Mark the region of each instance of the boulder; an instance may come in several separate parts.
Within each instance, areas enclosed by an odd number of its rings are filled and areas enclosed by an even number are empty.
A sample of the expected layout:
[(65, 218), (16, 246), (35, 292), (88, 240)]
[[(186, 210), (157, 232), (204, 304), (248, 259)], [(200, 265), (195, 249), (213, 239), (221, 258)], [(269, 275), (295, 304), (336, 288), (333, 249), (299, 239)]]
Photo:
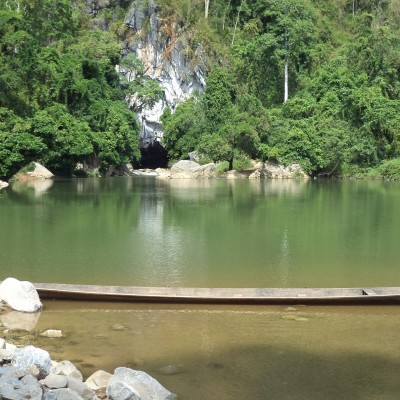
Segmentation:
[(68, 379), (66, 376), (53, 374), (54, 373), (50, 373), (50, 374), (40, 381), (40, 384), (44, 385), (49, 388), (52, 389), (66, 388), (68, 383)]
[(103, 370), (99, 370), (91, 375), (86, 381), (87, 386), (94, 390), (103, 389), (101, 388), (106, 388), (109, 381), (112, 376), (113, 375)]
[(88, 400), (92, 399), (95, 394), (93, 390), (87, 385), (80, 380), (71, 377), (67, 377), (67, 387), (79, 394), (84, 400)]
[(8, 343), (6, 343), (5, 346), (5, 348), (0, 349), (0, 359), (4, 360), (11, 361), (12, 357), (12, 356), (17, 348), (16, 346)]
[(62, 375), (66, 375), (64, 376), (70, 377), (83, 381), (83, 377), (80, 371), (75, 367), (73, 363), (67, 360), (65, 360), (59, 363), (58, 363), (52, 367), (51, 372), (55, 374)]
[(0, 190), (9, 186), (10, 185), (6, 182), (0, 180)]
[(170, 392), (157, 381), (145, 372), (122, 367), (116, 369), (113, 376), (109, 381), (106, 392), (111, 400), (173, 400), (177, 398), (176, 395)]
[(48, 352), (30, 345), (22, 348), (17, 348), (13, 354), (11, 361), (12, 365), (25, 371), (29, 371), (32, 365), (36, 366), (39, 371), (38, 378), (44, 378), (50, 373), (51, 365), (51, 360)]
[[(176, 163), (171, 167), (170, 172), (170, 178), (177, 179), (202, 178), (211, 178), (215, 177), (216, 164), (212, 163), (201, 165), (193, 161), (187, 160), (181, 160)], [(159, 172), (158, 168), (156, 171)]]
[(54, 177), (54, 174), (52, 173), (46, 168), (42, 165), (36, 162), (34, 162), (28, 167), (30, 170), (22, 174), (30, 178), (47, 179)]
[(6, 278), (0, 285), (0, 300), (4, 301), (8, 306), (17, 311), (26, 312), (35, 312), (39, 311), (42, 307), (38, 294), (33, 284), (29, 282), (25, 281), (19, 281), (13, 278)]
[(69, 388), (62, 388), (60, 389), (56, 389), (50, 390), (44, 393), (42, 400), (82, 400), (82, 397), (77, 393)]
[(41, 400), (43, 392), (42, 388), (38, 385), (33, 384), (31, 385), (24, 385), (19, 388), (15, 389), (15, 399), (24, 399), (37, 400)]

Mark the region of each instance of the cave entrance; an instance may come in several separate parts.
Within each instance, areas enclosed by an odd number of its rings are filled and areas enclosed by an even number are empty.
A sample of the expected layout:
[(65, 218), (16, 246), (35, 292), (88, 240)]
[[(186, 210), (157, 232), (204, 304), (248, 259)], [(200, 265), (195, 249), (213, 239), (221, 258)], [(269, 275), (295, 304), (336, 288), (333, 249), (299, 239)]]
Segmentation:
[(153, 169), (160, 168), (166, 168), (168, 164), (168, 157), (167, 152), (163, 146), (157, 141), (154, 141), (145, 148), (141, 148), (141, 154), (140, 167), (143, 168)]

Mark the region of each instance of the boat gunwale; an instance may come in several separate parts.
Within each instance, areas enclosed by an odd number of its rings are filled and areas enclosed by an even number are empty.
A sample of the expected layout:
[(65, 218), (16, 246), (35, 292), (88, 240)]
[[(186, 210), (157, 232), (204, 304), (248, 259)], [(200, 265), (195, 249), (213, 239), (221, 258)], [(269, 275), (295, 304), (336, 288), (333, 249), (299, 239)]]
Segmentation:
[(245, 304), (285, 304), (289, 303), (304, 304), (310, 303), (331, 304), (351, 304), (400, 303), (400, 287), (352, 288), (223, 288), (149, 287), (121, 286), (83, 285), (40, 283), (33, 283), (42, 299), (79, 300), (146, 302), (171, 303), (207, 303), (222, 304), (226, 303)]

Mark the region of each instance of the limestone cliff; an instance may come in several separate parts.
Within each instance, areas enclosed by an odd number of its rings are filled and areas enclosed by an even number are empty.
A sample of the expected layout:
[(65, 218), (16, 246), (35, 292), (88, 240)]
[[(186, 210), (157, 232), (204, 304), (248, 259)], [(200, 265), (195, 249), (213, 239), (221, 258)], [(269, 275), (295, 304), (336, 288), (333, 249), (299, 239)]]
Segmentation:
[(184, 21), (179, 21), (174, 18), (163, 18), (158, 7), (153, 0), (135, 0), (132, 4), (124, 21), (134, 35), (133, 40), (125, 42), (125, 53), (134, 52), (143, 63), (145, 74), (152, 79), (157, 80), (164, 91), (163, 98), (150, 108), (142, 107), (137, 96), (133, 92), (128, 98), (129, 105), (135, 111), (142, 126), (141, 133), (141, 145), (145, 148), (154, 142), (162, 138), (163, 131), (160, 118), (166, 107), (174, 110), (177, 104), (190, 96), (195, 92), (202, 92), (205, 87), (205, 76), (204, 55), (201, 45), (191, 52), (192, 56), (188, 57), (185, 52), (188, 48), (185, 36), (185, 30)]

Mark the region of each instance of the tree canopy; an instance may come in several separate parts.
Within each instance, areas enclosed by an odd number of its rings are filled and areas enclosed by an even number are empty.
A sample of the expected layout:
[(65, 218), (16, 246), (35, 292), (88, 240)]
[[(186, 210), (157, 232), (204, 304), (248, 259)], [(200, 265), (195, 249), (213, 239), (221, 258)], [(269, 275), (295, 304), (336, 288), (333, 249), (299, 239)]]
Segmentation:
[[(316, 175), (351, 175), (367, 173), (372, 169), (391, 172), (400, 162), (400, 4), (398, 0), (214, 0), (157, 0), (161, 25), (160, 35), (175, 28), (174, 36), (181, 41), (186, 61), (194, 64), (200, 56), (207, 75), (205, 92), (194, 96), (172, 110), (166, 110), (162, 119), (164, 130), (163, 145), (172, 160), (187, 158), (189, 152), (196, 151), (202, 161), (227, 161), (232, 169), (234, 160), (249, 158), (301, 164), (308, 173)], [(71, 174), (77, 163), (95, 162), (105, 168), (110, 165), (139, 159), (139, 129), (134, 112), (153, 105), (164, 96), (162, 89), (146, 75), (141, 61), (132, 52), (121, 57), (123, 43), (129, 48), (129, 28), (120, 16), (128, 10), (131, 1), (119, 0), (112, 2), (101, 12), (106, 23), (96, 25), (86, 13), (83, 0), (9, 0), (0, 4), (0, 178), (6, 178), (31, 161), (43, 161), (57, 173)], [(124, 100), (127, 93), (136, 95), (136, 109), (130, 111)]]

